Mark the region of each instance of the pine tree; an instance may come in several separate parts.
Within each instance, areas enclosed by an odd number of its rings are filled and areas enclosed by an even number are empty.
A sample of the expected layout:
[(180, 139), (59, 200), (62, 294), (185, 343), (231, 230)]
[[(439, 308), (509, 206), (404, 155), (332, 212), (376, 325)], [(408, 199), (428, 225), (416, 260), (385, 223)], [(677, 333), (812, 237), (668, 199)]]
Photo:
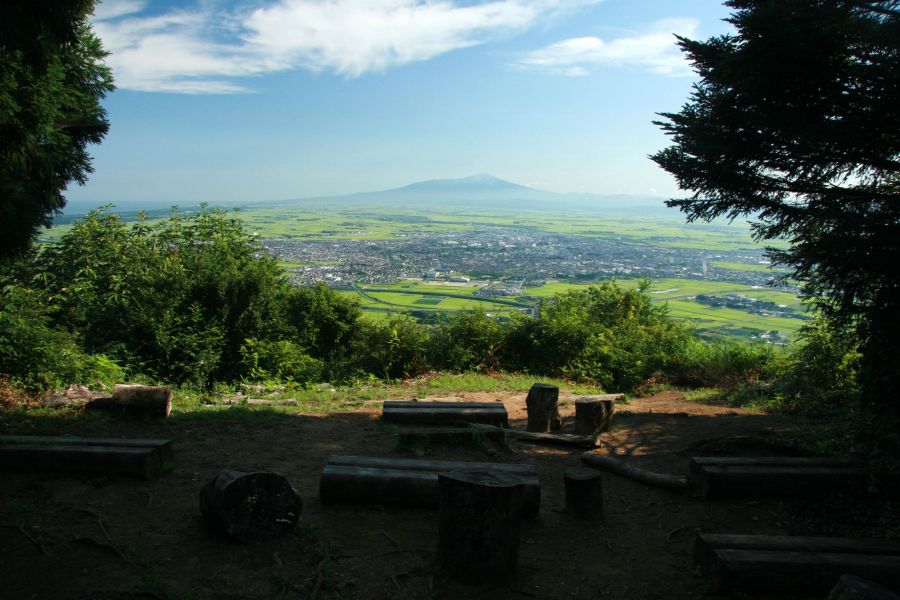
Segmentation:
[(900, 333), (900, 5), (899, 1), (831, 0), (729, 0), (735, 33), (700, 42), (682, 38), (678, 41), (700, 77), (688, 102), (678, 113), (663, 113), (659, 124), (675, 144), (650, 157), (675, 176), (681, 189), (692, 196), (667, 202), (686, 213), (687, 221), (750, 217), (757, 240), (787, 240), (788, 249), (770, 251), (776, 262), (791, 267), (805, 294), (826, 319), (857, 331), (863, 354), (861, 381), (864, 400), (875, 423), (895, 428), (900, 412)]
[(52, 219), (66, 204), (64, 192), (73, 181), (83, 185), (92, 169), (87, 145), (101, 142), (108, 129), (108, 122), (100, 101), (113, 89), (111, 71), (101, 62), (106, 55), (88, 22), (94, 5), (94, 0), (4, 0), (0, 5), (0, 260), (26, 251), (42, 226), (49, 226)]

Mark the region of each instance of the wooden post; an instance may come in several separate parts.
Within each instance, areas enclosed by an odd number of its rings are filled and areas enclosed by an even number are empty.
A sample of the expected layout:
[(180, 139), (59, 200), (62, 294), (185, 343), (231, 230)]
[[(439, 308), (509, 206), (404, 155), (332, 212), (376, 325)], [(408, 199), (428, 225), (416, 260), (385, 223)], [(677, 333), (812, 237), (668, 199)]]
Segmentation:
[(171, 411), (172, 399), (172, 389), (166, 386), (161, 387), (130, 384), (117, 384), (114, 389), (112, 397), (99, 397), (85, 405), (85, 409), (118, 410), (125, 410), (163, 418), (168, 417)]
[(216, 529), (223, 531), (236, 540), (245, 543), (272, 539), (292, 531), (301, 514), (302, 504), (300, 497), (284, 477), (273, 473), (259, 472), (248, 473), (234, 470), (223, 470), (202, 488), (200, 494), (200, 510), (205, 520)]
[(569, 467), (564, 474), (564, 480), (566, 511), (577, 518), (587, 520), (603, 520), (604, 516), (601, 473), (597, 470), (583, 467)]
[(439, 474), (439, 535), (437, 559), (440, 570), (450, 577), (470, 583), (498, 583), (508, 581), (515, 573), (518, 557), (523, 501), (523, 483), (519, 477), (505, 473), (468, 470)]
[(606, 430), (613, 416), (615, 398), (622, 397), (621, 393), (616, 395), (595, 396), (575, 400), (575, 429), (577, 434), (584, 435), (596, 435)]
[(558, 403), (559, 389), (556, 385), (538, 383), (531, 386), (526, 399), (526, 405), (528, 416), (527, 431), (540, 433), (559, 430), (561, 426), (561, 420), (558, 410)]

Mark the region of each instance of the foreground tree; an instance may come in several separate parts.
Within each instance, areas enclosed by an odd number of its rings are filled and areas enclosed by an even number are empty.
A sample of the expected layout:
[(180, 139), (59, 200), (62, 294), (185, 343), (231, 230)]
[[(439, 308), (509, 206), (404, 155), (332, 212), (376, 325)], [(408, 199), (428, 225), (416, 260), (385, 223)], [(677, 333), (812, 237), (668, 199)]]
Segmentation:
[(900, 5), (899, 1), (833, 0), (729, 0), (735, 33), (700, 42), (680, 38), (681, 45), (700, 77), (691, 98), (679, 113), (664, 113), (660, 125), (675, 143), (651, 158), (677, 178), (680, 188), (693, 193), (689, 198), (668, 202), (685, 212), (689, 221), (750, 216), (758, 240), (787, 239), (787, 250), (769, 250), (777, 262), (791, 267), (805, 294), (830, 322), (857, 329), (863, 354), (861, 377), (863, 399), (880, 426), (896, 426), (900, 391), (900, 117)]
[(0, 259), (20, 254), (28, 248), (41, 226), (49, 226), (53, 216), (65, 206), (64, 190), (73, 182), (83, 184), (92, 169), (86, 145), (100, 142), (109, 128), (100, 100), (113, 88), (110, 70), (101, 61), (106, 56), (97, 37), (93, 35), (88, 20), (93, 10), (95, 0), (4, 0), (0, 5)]

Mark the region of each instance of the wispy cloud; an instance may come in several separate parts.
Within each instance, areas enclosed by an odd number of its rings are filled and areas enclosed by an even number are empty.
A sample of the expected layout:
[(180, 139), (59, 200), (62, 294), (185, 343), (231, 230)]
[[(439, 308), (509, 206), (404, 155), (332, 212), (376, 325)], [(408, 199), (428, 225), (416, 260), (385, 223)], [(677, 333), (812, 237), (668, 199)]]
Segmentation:
[(434, 57), (454, 50), (484, 44), (499, 37), (522, 31), (551, 14), (602, 0), (500, 0), (473, 2), (466, 0), (276, 0), (252, 10), (215, 11), (213, 3), (157, 15), (144, 15), (148, 3), (137, 0), (108, 0), (98, 6), (94, 26), (112, 56), (108, 59), (120, 88), (181, 93), (230, 93), (248, 91), (245, 77), (300, 68), (317, 71), (331, 71), (351, 78)]
[(516, 62), (516, 66), (567, 76), (586, 76), (596, 68), (613, 67), (633, 67), (668, 76), (683, 76), (691, 74), (691, 68), (676, 45), (674, 34), (695, 38), (699, 24), (698, 20), (690, 18), (671, 18), (655, 22), (647, 30), (628, 36), (607, 40), (596, 37), (581, 37), (564, 40), (531, 52)]

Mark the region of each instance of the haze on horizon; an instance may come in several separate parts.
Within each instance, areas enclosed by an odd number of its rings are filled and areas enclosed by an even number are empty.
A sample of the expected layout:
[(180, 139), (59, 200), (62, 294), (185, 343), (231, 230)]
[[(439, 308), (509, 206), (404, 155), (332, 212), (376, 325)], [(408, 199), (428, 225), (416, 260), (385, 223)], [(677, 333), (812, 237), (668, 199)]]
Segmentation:
[(657, 112), (677, 110), (687, 99), (695, 78), (676, 46), (674, 33), (699, 40), (729, 31), (726, 7), (714, 0), (643, 0), (446, 0), (435, 2), (412, 0), (261, 0), (250, 5), (232, 0), (106, 0), (97, 6), (93, 27), (105, 44), (118, 89), (105, 100), (112, 129), (103, 144), (93, 148), (95, 172), (85, 187), (72, 187), (66, 196), (73, 205), (238, 203), (339, 195), (390, 189), (433, 179), (455, 179), (482, 173), (550, 192), (671, 197), (678, 194), (674, 180), (646, 157), (668, 143), (652, 122)]

